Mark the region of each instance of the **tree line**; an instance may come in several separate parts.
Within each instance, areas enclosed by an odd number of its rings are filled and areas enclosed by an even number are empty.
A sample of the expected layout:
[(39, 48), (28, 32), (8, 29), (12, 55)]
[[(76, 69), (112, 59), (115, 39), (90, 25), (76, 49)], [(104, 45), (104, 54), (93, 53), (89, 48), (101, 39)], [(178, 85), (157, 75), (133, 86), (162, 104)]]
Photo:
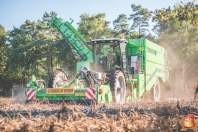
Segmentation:
[[(105, 36), (108, 38), (113, 38), (121, 37), (126, 39), (141, 38), (146, 38), (164, 47), (167, 51), (170, 62), (172, 79), (177, 78), (180, 74), (183, 66), (185, 66), (186, 72), (185, 79), (190, 78), (197, 79), (198, 56), (198, 12), (197, 5), (192, 2), (183, 3), (182, 1), (177, 3), (172, 7), (165, 8), (153, 11), (150, 11), (140, 5), (131, 4), (131, 14), (119, 14), (117, 18), (112, 22), (113, 28), (110, 27), (111, 22), (105, 19), (106, 13), (99, 13), (94, 15), (90, 15), (85, 13), (80, 15), (80, 19), (77, 29), (87, 41), (89, 38), (96, 39)], [(42, 18), (35, 21), (26, 20), (20, 27), (15, 27), (10, 31), (5, 31), (4, 26), (0, 24), (0, 95), (7, 95), (13, 85), (24, 85), (31, 76), (34, 75), (38, 78), (48, 80), (51, 73), (57, 68), (65, 68), (69, 69), (69, 75), (75, 72), (76, 66), (76, 60), (73, 55), (72, 51), (64, 37), (59, 32), (56, 28), (50, 27), (47, 24), (50, 17), (59, 16), (53, 11), (49, 13), (45, 12)], [(150, 33), (149, 27), (151, 27), (151, 23), (153, 25), (152, 29), (153, 33)]]

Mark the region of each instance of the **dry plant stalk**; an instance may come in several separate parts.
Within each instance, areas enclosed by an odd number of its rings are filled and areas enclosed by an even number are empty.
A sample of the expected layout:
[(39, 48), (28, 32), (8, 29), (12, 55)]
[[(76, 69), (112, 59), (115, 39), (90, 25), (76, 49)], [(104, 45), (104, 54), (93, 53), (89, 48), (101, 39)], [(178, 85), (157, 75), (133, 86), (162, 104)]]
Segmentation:
[(40, 132), (44, 132), (48, 131), (53, 132), (63, 131), (80, 132), (127, 132), (125, 131), (134, 132), (164, 132), (179, 131), (181, 126), (180, 127), (179, 121), (181, 120), (182, 116), (188, 113), (193, 113), (198, 116), (198, 110), (196, 102), (195, 103), (183, 101), (175, 101), (158, 103), (138, 102), (127, 104), (121, 106), (109, 105), (98, 105), (94, 102), (92, 106), (74, 105), (63, 102), (58, 104), (51, 104), (46, 101), (37, 101), (26, 104), (18, 103), (12, 105), (11, 99), (7, 98), (0, 98), (0, 131), (11, 131), (34, 132), (38, 131)]

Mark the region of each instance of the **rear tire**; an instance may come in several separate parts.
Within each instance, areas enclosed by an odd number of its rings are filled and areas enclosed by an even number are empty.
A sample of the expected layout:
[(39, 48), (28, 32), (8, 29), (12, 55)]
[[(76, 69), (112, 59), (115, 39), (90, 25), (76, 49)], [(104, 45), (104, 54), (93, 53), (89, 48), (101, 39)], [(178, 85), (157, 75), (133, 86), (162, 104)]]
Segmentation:
[(49, 81), (48, 86), (50, 88), (57, 88), (64, 85), (67, 85), (67, 76), (64, 70), (60, 69), (58, 69), (54, 72), (53, 73)]
[(153, 99), (155, 102), (159, 102), (161, 99), (161, 87), (159, 79), (157, 79), (157, 80), (153, 87)]
[(143, 100), (148, 102), (150, 101), (154, 102), (152, 101), (157, 102), (161, 101), (161, 87), (159, 79), (157, 79), (151, 90), (147, 91), (144, 92), (143, 97), (144, 99)]
[(111, 75), (110, 82), (110, 86), (112, 94), (113, 102), (117, 104), (123, 104), (125, 103), (126, 95), (126, 80), (124, 74), (121, 70), (115, 70)]

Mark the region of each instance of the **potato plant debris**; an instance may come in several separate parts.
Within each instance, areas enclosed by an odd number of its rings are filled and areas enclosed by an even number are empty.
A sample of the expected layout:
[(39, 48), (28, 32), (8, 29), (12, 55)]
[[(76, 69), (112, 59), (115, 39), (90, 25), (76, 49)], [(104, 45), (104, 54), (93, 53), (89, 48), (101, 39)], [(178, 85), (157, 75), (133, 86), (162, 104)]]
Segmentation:
[(12, 100), (9, 98), (0, 98), (0, 131), (17, 132), (59, 132), (63, 131), (76, 132), (134, 132), (176, 132), (180, 131), (181, 127), (179, 123), (184, 115), (191, 113), (195, 115), (195, 118), (198, 114), (198, 109), (196, 100), (193, 102), (189, 100), (187, 101), (182, 100), (178, 101), (162, 102), (133, 102), (127, 103), (123, 105), (106, 104), (97, 104), (94, 102), (91, 106), (85, 105), (74, 104), (63, 102), (58, 103), (54, 104), (47, 101), (33, 101), (26, 104), (22, 103), (12, 103)]

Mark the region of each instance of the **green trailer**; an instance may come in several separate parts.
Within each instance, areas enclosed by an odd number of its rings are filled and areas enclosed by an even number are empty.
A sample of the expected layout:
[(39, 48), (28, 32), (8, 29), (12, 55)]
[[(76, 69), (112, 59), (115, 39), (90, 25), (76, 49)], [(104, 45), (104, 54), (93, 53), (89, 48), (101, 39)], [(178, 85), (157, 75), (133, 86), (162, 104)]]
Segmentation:
[(162, 98), (162, 93), (165, 89), (164, 85), (168, 82), (169, 74), (167, 66), (167, 57), (166, 52), (164, 48), (146, 39), (128, 39), (128, 40), (117, 38), (104, 38), (93, 40), (87, 42), (77, 30), (68, 22), (63, 23), (57, 18), (52, 18), (48, 24), (55, 27), (59, 29), (59, 30), (67, 40), (77, 56), (81, 59), (77, 64), (77, 69), (76, 78), (69, 81), (66, 72), (62, 69), (58, 69), (54, 71), (48, 83), (48, 87), (41, 90), (36, 90), (36, 98), (40, 100), (45, 99), (52, 101), (62, 100), (69, 101), (83, 101), (85, 102), (95, 100), (99, 103), (109, 103), (113, 102), (117, 104), (122, 104), (126, 102), (141, 98), (149, 98), (153, 101), (160, 101)]
[[(167, 56), (166, 52), (164, 48), (148, 40), (144, 39), (129, 39), (127, 44), (126, 49), (127, 56), (129, 60), (128, 66), (129, 72), (134, 75), (131, 76), (136, 79), (137, 79), (136, 88), (133, 89), (133, 92), (132, 97), (136, 98), (141, 97), (145, 93), (149, 92), (149, 94), (153, 94), (153, 100), (157, 101), (161, 101), (159, 100), (162, 99), (162, 93), (160, 93), (165, 91), (165, 86), (168, 81), (169, 75), (169, 73), (167, 65)], [(135, 74), (133, 66), (137, 66), (139, 67), (135, 69)], [(132, 67), (130, 67), (130, 62), (133, 63), (137, 63), (135, 64), (131, 64)], [(138, 61), (138, 65), (137, 64)]]

